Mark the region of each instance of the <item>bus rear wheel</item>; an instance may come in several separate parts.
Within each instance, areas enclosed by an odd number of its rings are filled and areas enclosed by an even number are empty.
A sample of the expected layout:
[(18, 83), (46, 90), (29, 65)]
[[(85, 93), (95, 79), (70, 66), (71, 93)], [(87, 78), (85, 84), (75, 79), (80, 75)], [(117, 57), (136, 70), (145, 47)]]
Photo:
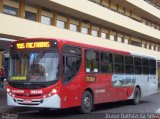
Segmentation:
[(92, 111), (93, 105), (93, 98), (92, 94), (88, 91), (85, 91), (83, 94), (81, 102), (80, 111), (82, 113), (88, 113)]
[(139, 104), (141, 96), (141, 93), (139, 88), (137, 87), (136, 86), (134, 93), (134, 98), (131, 100), (132, 104), (136, 105)]

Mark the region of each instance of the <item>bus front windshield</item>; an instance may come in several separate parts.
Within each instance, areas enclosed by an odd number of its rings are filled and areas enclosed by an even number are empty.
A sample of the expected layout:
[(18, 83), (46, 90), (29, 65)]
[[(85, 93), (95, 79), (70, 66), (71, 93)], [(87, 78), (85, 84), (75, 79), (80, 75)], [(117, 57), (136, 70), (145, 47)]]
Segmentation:
[(19, 52), (17, 53), (11, 53), (10, 62), (10, 81), (18, 81), (35, 82), (41, 82), (56, 81), (59, 76), (59, 53), (57, 52)]

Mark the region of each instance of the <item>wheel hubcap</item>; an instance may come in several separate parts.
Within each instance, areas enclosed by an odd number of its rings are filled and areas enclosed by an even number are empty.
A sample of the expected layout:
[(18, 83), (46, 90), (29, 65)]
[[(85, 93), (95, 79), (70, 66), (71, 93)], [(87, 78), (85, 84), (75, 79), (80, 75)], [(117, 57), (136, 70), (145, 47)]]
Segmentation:
[(89, 108), (91, 104), (91, 101), (89, 97), (85, 97), (84, 100), (84, 106), (87, 108)]

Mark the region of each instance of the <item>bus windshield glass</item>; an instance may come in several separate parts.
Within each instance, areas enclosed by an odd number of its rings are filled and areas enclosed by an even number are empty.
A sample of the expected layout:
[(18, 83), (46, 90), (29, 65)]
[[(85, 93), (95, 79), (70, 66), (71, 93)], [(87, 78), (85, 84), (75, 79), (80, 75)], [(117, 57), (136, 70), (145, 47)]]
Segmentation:
[(35, 82), (45, 82), (57, 80), (57, 79), (59, 76), (59, 53), (57, 52), (19, 52), (17, 53), (12, 53), (10, 59), (10, 80), (13, 81), (18, 81)]

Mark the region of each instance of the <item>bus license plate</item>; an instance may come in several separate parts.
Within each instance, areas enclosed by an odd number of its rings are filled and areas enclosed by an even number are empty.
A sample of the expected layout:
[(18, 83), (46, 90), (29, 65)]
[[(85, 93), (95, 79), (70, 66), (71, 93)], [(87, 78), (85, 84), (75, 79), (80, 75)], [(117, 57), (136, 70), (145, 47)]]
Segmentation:
[(33, 103), (32, 102), (31, 100), (24, 100), (24, 103), (29, 104)]

